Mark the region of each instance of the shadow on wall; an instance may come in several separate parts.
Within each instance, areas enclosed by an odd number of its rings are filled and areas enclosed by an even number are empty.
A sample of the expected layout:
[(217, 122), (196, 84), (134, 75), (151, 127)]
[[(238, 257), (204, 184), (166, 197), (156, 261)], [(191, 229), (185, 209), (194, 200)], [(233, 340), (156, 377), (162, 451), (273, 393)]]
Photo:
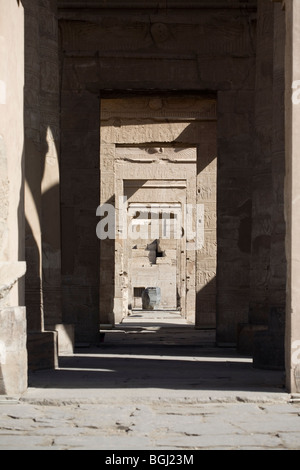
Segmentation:
[[(25, 136), (25, 166), (26, 202), (26, 211), (30, 216), (30, 220), (27, 216), (25, 220), (26, 226), (26, 259), (27, 263), (26, 284), (26, 289), (25, 293), (28, 312), (28, 330), (41, 331), (43, 328), (43, 320), (42, 318), (44, 305), (43, 298), (43, 248), (42, 250), (43, 218), (42, 210), (46, 200), (55, 197), (59, 189), (58, 185), (51, 188), (43, 194), (41, 187), (42, 182), (41, 175), (43, 176), (45, 171), (45, 165), (47, 153), (49, 149), (46, 137), (46, 131), (41, 136), (42, 146)], [(25, 120), (25, 130), (30, 136), (30, 124)], [(51, 219), (54, 215), (50, 213), (45, 215)], [(55, 219), (51, 221), (55, 224)]]
[(202, 328), (216, 328), (217, 314), (217, 276), (213, 276), (208, 283), (196, 292), (196, 325), (201, 325)]
[[(25, 171), (24, 167), (25, 163), (25, 146), (23, 145), (21, 160), (22, 176), (21, 180), (21, 184), (19, 198), (19, 202), (17, 211), (18, 227), (19, 234), (18, 235), (18, 261), (26, 261), (25, 256), (25, 230), (26, 230), (24, 222), (25, 214), (24, 199), (25, 195), (24, 190), (25, 192), (25, 177), (24, 173)], [(25, 283), (24, 279), (27, 274), (25, 274), (24, 278), (19, 280), (18, 285), (18, 289), (19, 305), (25, 305)]]
[[(60, 190), (55, 173), (55, 167), (60, 163), (56, 160), (59, 153), (59, 122), (58, 113), (59, 99), (56, 69), (52, 70), (46, 59), (40, 59), (42, 47), (50, 44), (49, 37), (56, 35), (54, 23), (50, 25), (46, 32), (41, 30), (40, 16), (45, 16), (45, 7), (28, 0), (20, 0), (24, 7), (25, 21), (25, 86), (24, 90), (25, 166), (25, 257), (27, 264), (27, 271), (25, 279), (25, 302), (27, 309), (27, 319), (28, 331), (44, 331), (44, 318), (49, 317), (51, 324), (56, 323), (61, 314), (60, 295), (56, 287), (60, 284), (60, 216), (59, 212), (60, 200)], [(21, 206), (19, 212), (21, 216), (23, 210)]]

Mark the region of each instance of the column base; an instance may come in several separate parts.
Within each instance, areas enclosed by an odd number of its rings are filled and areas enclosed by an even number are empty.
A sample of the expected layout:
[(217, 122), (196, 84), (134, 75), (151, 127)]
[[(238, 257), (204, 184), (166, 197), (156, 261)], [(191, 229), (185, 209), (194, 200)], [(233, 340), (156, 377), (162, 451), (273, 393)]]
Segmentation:
[(58, 351), (58, 356), (69, 355), (74, 353), (75, 333), (75, 328), (73, 324), (56, 324), (49, 327), (49, 330), (57, 331)]
[(26, 391), (28, 384), (28, 379), (26, 339), (26, 311), (25, 307), (11, 307), (0, 310), (0, 393), (1, 395), (18, 396)]
[(254, 337), (253, 360), (253, 367), (260, 369), (281, 370), (285, 371), (285, 357), (284, 338), (281, 332), (276, 333), (268, 331), (261, 331), (256, 333)]
[(28, 360), (28, 366), (29, 370), (54, 369), (58, 367), (58, 333), (55, 331), (45, 331), (41, 332), (28, 332), (27, 338)]
[(269, 317), (268, 330), (256, 332), (254, 336), (253, 359), (253, 365), (255, 368), (275, 370), (285, 370), (285, 338), (284, 340), (285, 332), (284, 322), (285, 314), (285, 309), (279, 306), (270, 308)]

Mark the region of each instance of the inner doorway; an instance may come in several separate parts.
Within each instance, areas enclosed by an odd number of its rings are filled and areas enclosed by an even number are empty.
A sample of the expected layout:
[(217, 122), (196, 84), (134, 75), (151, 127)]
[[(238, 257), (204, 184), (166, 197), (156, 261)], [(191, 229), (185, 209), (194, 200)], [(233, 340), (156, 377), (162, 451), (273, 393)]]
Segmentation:
[[(195, 307), (191, 305), (195, 298), (195, 284), (190, 284), (187, 296), (187, 241), (195, 240), (196, 228), (196, 173), (197, 151), (194, 147), (185, 147), (172, 144), (168, 145), (161, 143), (159, 147), (152, 145), (133, 147), (118, 147), (116, 151), (118, 156), (116, 167), (117, 176), (121, 175), (123, 182), (123, 193), (125, 197), (127, 208), (127, 235), (123, 243), (123, 267), (128, 276), (128, 293), (129, 309), (134, 303), (133, 292), (142, 284), (147, 290), (145, 297), (150, 293), (153, 298), (148, 303), (144, 301), (144, 311), (153, 309), (169, 311), (179, 310), (185, 319), (190, 308), (190, 322), (194, 322)], [(191, 212), (189, 221), (191, 226), (187, 226), (187, 206)], [(198, 228), (201, 233), (201, 220)], [(146, 174), (150, 179), (144, 180)]]
[(114, 204), (116, 218), (115, 239), (101, 241), (100, 269), (105, 269), (105, 275), (100, 276), (100, 325), (119, 323), (130, 314), (133, 309), (141, 308), (140, 294), (143, 288), (159, 288), (161, 295), (159, 310), (177, 311), (189, 323), (204, 328), (214, 328), (216, 319), (216, 144), (216, 100), (195, 96), (135, 96), (101, 99), (101, 146), (100, 157), (101, 179), (101, 204)]

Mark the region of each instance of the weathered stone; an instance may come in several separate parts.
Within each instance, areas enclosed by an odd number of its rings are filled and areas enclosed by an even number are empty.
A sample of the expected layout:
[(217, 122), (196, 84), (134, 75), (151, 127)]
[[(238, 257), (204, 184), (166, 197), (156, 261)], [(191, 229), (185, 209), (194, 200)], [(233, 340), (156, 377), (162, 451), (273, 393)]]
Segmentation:
[(0, 305), (4, 303), (7, 296), (13, 287), (21, 277), (23, 277), (26, 271), (26, 262), (0, 262)]
[(142, 295), (142, 305), (144, 310), (153, 310), (160, 307), (161, 297), (161, 289), (158, 287), (152, 288), (154, 287), (147, 287), (144, 291)]
[(75, 336), (74, 325), (61, 324), (57, 324), (53, 326), (50, 328), (57, 332), (58, 355), (59, 356), (69, 355), (74, 353), (75, 340)]
[(27, 388), (27, 360), (26, 337), (26, 312), (24, 307), (9, 307), (0, 310), (0, 393), (1, 395), (18, 396), (25, 392)]

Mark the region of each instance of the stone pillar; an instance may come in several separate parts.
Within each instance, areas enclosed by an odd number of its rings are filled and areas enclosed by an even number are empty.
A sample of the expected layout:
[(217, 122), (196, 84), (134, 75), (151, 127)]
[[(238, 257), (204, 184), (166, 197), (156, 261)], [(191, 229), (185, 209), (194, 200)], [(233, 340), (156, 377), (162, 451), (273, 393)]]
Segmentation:
[(40, 121), (42, 173), (41, 188), (42, 199), (41, 204), (42, 250), (43, 290), (44, 319), (46, 328), (62, 322), (61, 291), (61, 246), (60, 235), (61, 231), (60, 222), (60, 181), (59, 158), (60, 136), (60, 109), (58, 35), (57, 6), (57, 0), (39, 1), (39, 25), (40, 83)]
[(218, 96), (218, 177), (217, 181), (218, 195), (218, 210), (217, 214), (218, 234), (217, 311), (217, 345), (236, 346), (238, 325), (247, 321), (249, 308), (249, 273), (251, 253), (251, 225), (252, 195), (251, 174), (253, 170), (253, 131), (252, 127), (254, 110), (254, 83), (248, 84), (249, 89), (241, 90), (219, 91)]
[(272, 229), (272, 141), (273, 132), (272, 128), (273, 106), (273, 31), (274, 27), (273, 12), (274, 5), (268, 0), (261, 0), (258, 4), (257, 45), (255, 103), (255, 142), (252, 187), (252, 236), (250, 282), (250, 301), (249, 324), (254, 325), (266, 325), (268, 320), (270, 264), (270, 253)]
[[(118, 309), (121, 300), (120, 293), (116, 300), (115, 295), (115, 261), (116, 263), (115, 239), (108, 238), (100, 242), (100, 296), (99, 301), (100, 325), (115, 325), (115, 320), (114, 309)], [(102, 139), (101, 142), (101, 147), (103, 154), (103, 158), (100, 158), (100, 177), (101, 181), (100, 188), (100, 203), (102, 207), (105, 203), (111, 207), (110, 216), (114, 217), (113, 209), (116, 205), (115, 188), (116, 184), (115, 177), (115, 145)], [(121, 280), (119, 275), (116, 280), (117, 284), (117, 288), (121, 288), (119, 284)], [(117, 322), (121, 320), (119, 310), (117, 316)], [(118, 196), (122, 196), (121, 192)]]
[(24, 222), (23, 217), (24, 209), (23, 186), (23, 150), (24, 142), (23, 119), (24, 56), (24, 12), (21, 3), (0, 0), (0, 152), (0, 394), (13, 395), (18, 395), (24, 392), (27, 387), (26, 314), (24, 304), (24, 276), (26, 268), (24, 260)]
[(300, 96), (299, 92), (300, 78), (300, 5), (299, 1), (285, 0), (286, 16), (286, 60), (285, 64), (286, 76), (286, 166), (285, 197), (285, 211), (287, 227), (286, 243), (287, 257), (287, 292), (286, 315), (286, 339), (285, 343), (286, 359), (286, 382), (288, 390), (292, 393), (300, 393), (300, 277), (299, 268), (300, 246), (300, 220), (299, 216), (300, 210), (300, 134), (299, 130), (300, 122)]
[(28, 263), (28, 270), (26, 278), (26, 299), (28, 322), (28, 340), (29, 368), (56, 368), (58, 353), (58, 332), (62, 329), (55, 326), (62, 323), (61, 292), (60, 202), (59, 148), (60, 126), (58, 33), (57, 10), (57, 0), (34, 1), (24, 0), (25, 18), (25, 122), (26, 185), (25, 202), (26, 226), (26, 259)]
[(26, 227), (26, 259), (27, 263), (26, 284), (27, 323), (28, 331), (42, 331), (44, 325), (42, 287), (42, 266), (41, 217), (41, 191), (40, 182), (42, 171), (40, 152), (41, 141), (40, 136), (40, 100), (39, 96), (40, 82), (39, 37), (39, 25), (38, 21), (39, 11), (37, 2), (32, 2), (25, 0), (23, 4), (25, 9), (25, 74), (24, 103), (25, 108), (24, 117), (25, 139), (25, 205)]
[(267, 311), (268, 315), (267, 330), (254, 333), (253, 356), (254, 366), (266, 368), (284, 369), (284, 330), (285, 318), (286, 284), (285, 224), (284, 215), (284, 187), (285, 165), (285, 142), (284, 119), (285, 59), (285, 16), (280, 4), (274, 5), (273, 76), (272, 119), (272, 196), (270, 257), (268, 287), (268, 298)]

